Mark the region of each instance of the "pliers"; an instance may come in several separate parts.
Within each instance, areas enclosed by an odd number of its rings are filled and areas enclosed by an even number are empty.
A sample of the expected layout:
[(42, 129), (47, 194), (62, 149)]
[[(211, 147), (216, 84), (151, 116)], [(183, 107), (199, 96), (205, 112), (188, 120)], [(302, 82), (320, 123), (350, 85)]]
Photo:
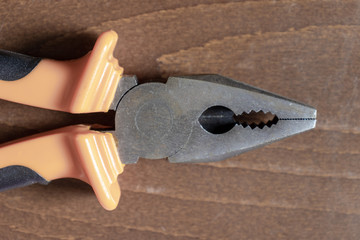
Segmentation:
[(255, 148), (313, 128), (316, 123), (316, 109), (219, 75), (200, 75), (169, 78), (166, 83), (154, 82), (139, 84), (135, 76), (123, 76), (123, 70), (112, 55), (117, 41), (117, 34), (112, 30), (100, 35), (92, 51), (80, 59), (64, 61), (37, 58), (3, 50), (0, 51), (0, 98), (6, 100), (43, 108), (74, 113), (86, 113), (115, 111), (114, 129), (106, 130), (86, 125), (74, 125), (42, 133), (0, 145), (0, 190), (4, 190), (36, 183), (46, 184), (55, 179), (64, 178), (77, 178), (91, 185), (101, 205), (108, 210), (116, 209), (120, 196), (120, 188), (117, 178), (127, 164), (136, 163), (139, 158), (154, 159), (166, 158), (173, 163), (194, 163), (222, 160)]

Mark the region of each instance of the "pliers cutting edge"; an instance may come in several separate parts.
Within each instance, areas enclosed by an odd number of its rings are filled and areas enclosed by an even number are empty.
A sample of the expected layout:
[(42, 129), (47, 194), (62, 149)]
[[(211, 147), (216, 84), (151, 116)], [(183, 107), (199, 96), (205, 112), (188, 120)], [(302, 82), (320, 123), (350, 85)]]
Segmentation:
[(96, 130), (86, 125), (75, 125), (35, 135), (0, 145), (0, 190), (29, 185), (35, 183), (46, 184), (52, 180), (62, 178), (77, 178), (91, 185), (101, 205), (108, 210), (116, 209), (120, 196), (120, 188), (117, 178), (127, 164), (136, 163), (139, 158), (154, 159), (166, 158), (175, 163), (218, 161), (289, 136), (314, 128), (316, 123), (316, 109), (219, 75), (201, 75), (181, 77), (170, 77), (166, 83), (154, 82), (139, 84), (135, 76), (122, 76), (123, 70), (112, 55), (117, 41), (117, 34), (111, 30), (100, 35), (92, 51), (80, 59), (65, 61), (58, 61), (31, 57), (3, 50), (0, 51), (0, 98), (11, 101), (43, 108), (74, 113), (82, 113), (115, 111), (115, 128), (109, 131)]

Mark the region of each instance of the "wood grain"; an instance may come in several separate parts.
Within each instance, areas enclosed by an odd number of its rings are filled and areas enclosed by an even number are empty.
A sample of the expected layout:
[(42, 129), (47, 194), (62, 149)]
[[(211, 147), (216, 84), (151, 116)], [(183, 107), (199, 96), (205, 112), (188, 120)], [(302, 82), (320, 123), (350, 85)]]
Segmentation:
[[(127, 74), (136, 74), (141, 81), (173, 75), (204, 73), (218, 73), (306, 103), (319, 109), (317, 129), (220, 162), (199, 164), (171, 164), (164, 160), (141, 160), (137, 165), (129, 165), (118, 179), (123, 190), (119, 207), (111, 213), (102, 209), (89, 186), (76, 180), (57, 180), (46, 186), (37, 185), (0, 193), (0, 239), (243, 239), (360, 239), (360, 233), (360, 126), (359, 59), (360, 45), (360, 0), (335, 0), (227, 1), (213, 0), (191, 1), (117, 1), (113, 0), (91, 1), (80, 0), (46, 1), (6, 1), (0, 1), (0, 48), (16, 51), (36, 56), (66, 59), (78, 57), (90, 50), (98, 34), (111, 28), (119, 33), (119, 41), (115, 54)], [(0, 142), (78, 122), (79, 118), (74, 115), (34, 108), (0, 100)]]

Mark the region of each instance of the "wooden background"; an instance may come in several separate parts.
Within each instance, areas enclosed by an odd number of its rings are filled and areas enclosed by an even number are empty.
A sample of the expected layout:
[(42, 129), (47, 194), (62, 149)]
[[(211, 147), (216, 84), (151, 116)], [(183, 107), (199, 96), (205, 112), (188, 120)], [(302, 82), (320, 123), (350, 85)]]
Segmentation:
[[(222, 162), (207, 164), (170, 164), (165, 160), (152, 161), (142, 160), (136, 165), (127, 166), (119, 181), (123, 190), (119, 207), (111, 213), (102, 209), (89, 186), (76, 180), (57, 180), (46, 186), (37, 185), (0, 193), (0, 239), (254, 239), (360, 239), (360, 233), (360, 110), (359, 92), (360, 60), (360, 0), (277, 0), (246, 1), (202, 0), (150, 1), (146, 0), (60, 1), (35, 0), (19, 1), (1, 0), (0, 5), (0, 48), (38, 56), (59, 59), (77, 58), (90, 50), (97, 36), (105, 30), (114, 29), (119, 33), (119, 40), (115, 54), (127, 74), (136, 74), (142, 81), (177, 74), (218, 73), (306, 103), (318, 108), (318, 124), (314, 130)], [(0, 100), (0, 143), (5, 141), (76, 122), (76, 116), (28, 107)]]

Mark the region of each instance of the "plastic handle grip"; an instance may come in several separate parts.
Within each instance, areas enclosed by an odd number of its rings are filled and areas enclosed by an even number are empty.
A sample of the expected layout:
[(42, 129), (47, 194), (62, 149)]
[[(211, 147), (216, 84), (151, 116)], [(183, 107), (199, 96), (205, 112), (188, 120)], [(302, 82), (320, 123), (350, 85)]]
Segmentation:
[(114, 31), (109, 31), (100, 35), (92, 51), (83, 57), (75, 60), (65, 61), (59, 61), (47, 59), (40, 59), (6, 51), (0, 51), (0, 99), (11, 101), (33, 106), (50, 109), (75, 113), (104, 112), (108, 111), (114, 97), (118, 83), (124, 70), (118, 65), (118, 61), (113, 57), (113, 53), (118, 37)]
[[(2, 161), (0, 161), (0, 172), (6, 173), (8, 177), (4, 176), (0, 177), (0, 185), (3, 190), (19, 186), (22, 186), (37, 182), (45, 183), (55, 179), (64, 178), (76, 178), (89, 183), (92, 187), (99, 201), (104, 208), (108, 210), (114, 210), (118, 204), (120, 196), (120, 187), (117, 181), (118, 175), (122, 173), (124, 165), (120, 161), (114, 139), (111, 133), (104, 133), (90, 130), (88, 126), (80, 125), (75, 125), (39, 134), (8, 143), (0, 146), (0, 154)], [(16, 175), (25, 171), (27, 175)]]
[(44, 184), (44, 185), (48, 184), (48, 181), (47, 181), (34, 171), (26, 167), (20, 166), (9, 166), (4, 168), (0, 169), (0, 190), (2, 191), (15, 188), (22, 187), (37, 183)]

